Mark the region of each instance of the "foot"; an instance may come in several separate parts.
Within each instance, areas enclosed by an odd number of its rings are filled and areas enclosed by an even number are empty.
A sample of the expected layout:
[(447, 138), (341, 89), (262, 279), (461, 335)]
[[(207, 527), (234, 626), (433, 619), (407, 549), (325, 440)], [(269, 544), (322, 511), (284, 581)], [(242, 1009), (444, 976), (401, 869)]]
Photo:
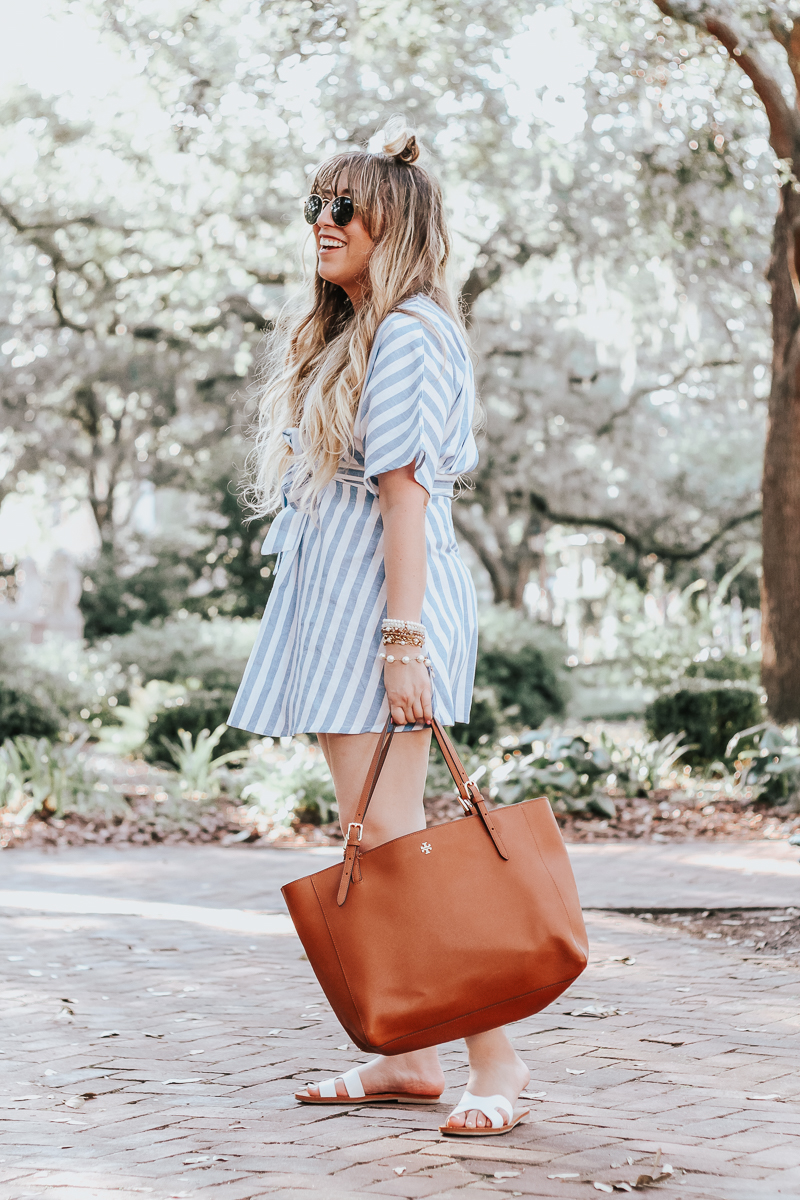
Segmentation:
[[(471, 1063), (469, 1077), (466, 1090), (475, 1096), (487, 1097), (500, 1094), (505, 1097), (514, 1108), (521, 1092), (526, 1088), (530, 1080), (530, 1072), (522, 1060), (508, 1045), (509, 1052), (479, 1065)], [(452, 1128), (471, 1128), (480, 1129), (491, 1126), (491, 1120), (477, 1109), (452, 1115), (445, 1124)], [(504, 1125), (508, 1123), (503, 1112)]]
[[(399, 1092), (415, 1095), (440, 1095), (446, 1085), (436, 1052), (432, 1050), (389, 1057), (379, 1057), (357, 1068), (366, 1096), (388, 1092)], [(337, 1095), (345, 1099), (348, 1093), (340, 1076), (336, 1080)], [(315, 1085), (308, 1085), (304, 1090), (311, 1098), (319, 1097), (319, 1088)]]

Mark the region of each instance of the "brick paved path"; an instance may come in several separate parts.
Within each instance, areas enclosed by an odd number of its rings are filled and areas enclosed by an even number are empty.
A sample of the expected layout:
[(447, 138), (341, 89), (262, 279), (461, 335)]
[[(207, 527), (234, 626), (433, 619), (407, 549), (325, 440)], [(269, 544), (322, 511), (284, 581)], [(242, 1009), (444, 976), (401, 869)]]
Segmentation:
[[(296, 1084), (330, 1075), (366, 1058), (346, 1045), (294, 936), (240, 934), (195, 923), (4, 909), (0, 918), (2, 989), (0, 1199), (105, 1200), (133, 1197), (242, 1200), (263, 1196), (321, 1200), (366, 1196), (487, 1198), (491, 1196), (558, 1197), (573, 1200), (598, 1194), (593, 1184), (637, 1180), (659, 1148), (675, 1174), (653, 1190), (678, 1200), (761, 1200), (800, 1195), (799, 968), (785, 961), (764, 961), (623, 915), (590, 913), (591, 965), (579, 982), (551, 1009), (514, 1027), (515, 1042), (532, 1069), (530, 1120), (506, 1137), (475, 1142), (442, 1140), (435, 1129), (466, 1081), (463, 1043), (442, 1050), (448, 1085), (442, 1105), (409, 1109), (299, 1107), (291, 1097)], [(0, 858), (1, 886), (171, 900), (182, 904), (276, 906), (274, 882), (327, 865), (326, 859), (200, 847), (171, 852), (75, 850), (54, 857), (15, 851)], [(603, 1004), (621, 1011), (604, 1019), (567, 1015), (574, 1010)]]

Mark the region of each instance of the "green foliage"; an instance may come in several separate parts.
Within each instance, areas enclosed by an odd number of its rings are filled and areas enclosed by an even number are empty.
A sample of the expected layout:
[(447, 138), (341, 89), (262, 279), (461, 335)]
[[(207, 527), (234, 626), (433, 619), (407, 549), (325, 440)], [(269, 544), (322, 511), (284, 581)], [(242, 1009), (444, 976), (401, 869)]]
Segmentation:
[(164, 538), (150, 538), (129, 546), (125, 555), (109, 546), (86, 571), (86, 586), (80, 603), (85, 619), (85, 636), (89, 641), (130, 632), (137, 623), (149, 625), (181, 610), (207, 617), (261, 617), (271, 589), (273, 556), (262, 557), (260, 548), (266, 531), (259, 524), (247, 523), (243, 508), (225, 478), (209, 489), (206, 501), (214, 504), (213, 522), (203, 518), (177, 543)]
[(730, 741), (739, 730), (757, 723), (762, 711), (759, 696), (748, 688), (731, 686), (726, 688), (688, 688), (667, 692), (656, 698), (647, 708), (645, 717), (648, 729), (655, 738), (662, 738), (666, 735), (683, 732), (695, 746), (684, 755), (690, 765), (707, 766), (724, 758)]
[(564, 681), (564, 672), (559, 670), (560, 664), (555, 658), (536, 646), (529, 643), (516, 649), (484, 649), (479, 656), (476, 672), (476, 683), (493, 688), (502, 711), (524, 726), (538, 728), (545, 717), (562, 715), (564, 711), (566, 687)]
[[(68, 20), (84, 22), (88, 39), (102, 23), (102, 53), (118, 57), (120, 88), (86, 111), (22, 87), (9, 90), (0, 113), (0, 177), (4, 206), (0, 284), (9, 350), (0, 362), (6, 421), (7, 487), (24, 488), (43, 471), (57, 493), (88, 496), (103, 540), (131, 572), (123, 591), (107, 571), (84, 604), (93, 637), (174, 607), (174, 589), (201, 579), (215, 540), (149, 567), (122, 553), (131, 537), (129, 500), (144, 486), (192, 499), (175, 526), (203, 525), (189, 510), (241, 461), (240, 403), (263, 332), (297, 279), (297, 245), (306, 233), (296, 205), (310, 161), (365, 142), (390, 105), (413, 113), (458, 215), (456, 251), (465, 304), (478, 315), (479, 381), (488, 419), (474, 501), (456, 504), (456, 521), (489, 572), (495, 597), (517, 605), (539, 558), (537, 541), (550, 521), (625, 532), (624, 554), (635, 579), (652, 552), (677, 571), (700, 555), (730, 557), (730, 543), (753, 541), (758, 468), (769, 355), (765, 265), (777, 196), (762, 110), (714, 43), (635, 5), (609, 6), (606, 0), (538, 9), (522, 3), (442, 5), (436, 0), (375, 5), (251, 4), (249, 0), (207, 0), (196, 12), (148, 1), (74, 0)], [(572, 105), (547, 85), (531, 94), (524, 76), (549, 27), (584, 68), (570, 85)], [(247, 573), (190, 598), (190, 609), (257, 613), (260, 597), (255, 554)], [(577, 109), (587, 109), (571, 135), (553, 134), (547, 111)], [(244, 553), (248, 538), (226, 533), (229, 549)], [(151, 135), (141, 145), (142, 112)]]
[(726, 749), (726, 757), (736, 756), (737, 762), (742, 764), (739, 790), (753, 797), (773, 803), (784, 803), (788, 800), (800, 801), (800, 749), (797, 726), (784, 730), (767, 721), (737, 733), (731, 740)]
[[(562, 812), (598, 811), (613, 816), (615, 809), (609, 797), (593, 797), (600, 781), (605, 779), (611, 767), (611, 761), (603, 745), (592, 749), (583, 737), (559, 736), (552, 737), (547, 731), (536, 730), (520, 735), (518, 748), (506, 760), (491, 771), (490, 795), (500, 803), (509, 804), (544, 794), (549, 797), (555, 809)], [(533, 747), (526, 755), (524, 747)]]
[(166, 743), (180, 774), (179, 786), (183, 795), (193, 799), (202, 799), (219, 796), (223, 774), (222, 768), (230, 762), (238, 761), (244, 756), (234, 751), (212, 758), (213, 752), (228, 728), (222, 723), (211, 732), (206, 728), (202, 729), (195, 738), (185, 729), (178, 730), (180, 744)]
[(174, 615), (162, 621), (136, 625), (131, 632), (120, 637), (112, 637), (103, 643), (105, 655), (120, 664), (121, 669), (135, 672), (144, 682), (157, 679), (173, 683), (195, 679), (206, 690), (237, 688), (256, 635), (257, 622), (218, 617), (206, 622), (196, 613), (183, 618)]
[(134, 686), (130, 687), (130, 705), (117, 705), (113, 710), (113, 724), (103, 724), (97, 734), (98, 749), (105, 752), (126, 755), (141, 751), (154, 753), (158, 747), (148, 745), (153, 740), (153, 730), (158, 721), (159, 716), (173, 708), (183, 705), (187, 689), (179, 684), (171, 684), (161, 680), (150, 680), (144, 687)]
[(320, 749), (295, 739), (288, 748), (267, 739), (256, 745), (241, 774), (239, 782), (241, 800), (251, 804), (271, 830), (287, 829), (295, 819), (313, 824), (328, 823), (336, 818), (338, 809), (331, 775)]
[(670, 734), (656, 742), (639, 741), (622, 748), (604, 731), (597, 740), (546, 730), (526, 731), (518, 736), (510, 735), (502, 739), (488, 763), (488, 784), (491, 797), (501, 803), (516, 803), (543, 794), (548, 796), (555, 811), (562, 813), (588, 813), (613, 818), (616, 813), (615, 801), (608, 793), (609, 788), (621, 789), (627, 795), (643, 794), (663, 784), (672, 767), (688, 751), (681, 735)]
[(205, 730), (221, 727), (223, 748), (228, 751), (238, 750), (246, 746), (255, 736), (248, 731), (226, 726), (235, 692), (229, 689), (204, 690), (204, 689), (186, 691), (180, 703), (174, 703), (157, 711), (149, 727), (149, 737), (143, 751), (145, 758), (152, 762), (165, 761), (165, 745), (172, 743), (184, 733), (196, 738)]
[(21, 736), (5, 741), (0, 749), (0, 804), (10, 810), (13, 824), (22, 825), (36, 812), (43, 810), (57, 818), (71, 814), (95, 816), (99, 813), (109, 818), (123, 817), (131, 811), (125, 800), (106, 783), (90, 765), (84, 747), (85, 738), (68, 745), (56, 743), (48, 739)]
[(47, 698), (38, 699), (29, 692), (0, 679), (0, 739), (14, 738), (20, 735), (29, 735), (33, 737), (56, 738), (64, 722), (63, 716)]
[(502, 605), (482, 611), (480, 619), (480, 635), (476, 671), (476, 688), (469, 725), (456, 724), (453, 732), (457, 741), (471, 745), (488, 742), (505, 725), (514, 728), (540, 726), (546, 717), (563, 715), (569, 695), (569, 680), (563, 664), (564, 646), (557, 633), (545, 626), (529, 621), (520, 614)]
[[(0, 633), (0, 737), (4, 738), (25, 735), (54, 738), (72, 724), (75, 732), (80, 727), (76, 724), (81, 707), (90, 702), (98, 685), (91, 678), (95, 664), (89, 663), (80, 646), (55, 640), (38, 645), (27, 644), (18, 633), (10, 630)], [(115, 672), (103, 672), (103, 682), (108, 686)]]
[[(219, 617), (206, 621), (197, 613), (183, 617), (173, 616), (149, 625), (137, 624), (130, 633), (104, 641), (104, 653), (130, 675), (147, 682), (147, 696), (138, 691), (130, 703), (135, 712), (122, 714), (119, 707), (109, 717), (110, 721), (130, 722), (147, 733), (137, 744), (149, 761), (161, 761), (165, 758), (164, 740), (176, 742), (182, 728), (195, 737), (204, 729), (213, 729), (226, 721), (244, 670), (257, 628), (256, 622)], [(253, 737), (246, 731), (231, 728), (223, 735), (223, 749), (239, 749)]]

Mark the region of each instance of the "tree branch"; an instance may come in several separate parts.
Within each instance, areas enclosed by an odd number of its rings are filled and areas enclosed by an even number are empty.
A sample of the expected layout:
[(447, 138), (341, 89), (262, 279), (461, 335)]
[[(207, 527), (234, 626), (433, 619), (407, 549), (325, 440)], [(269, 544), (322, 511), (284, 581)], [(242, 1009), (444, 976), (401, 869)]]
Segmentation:
[(500, 602), (504, 599), (508, 599), (508, 589), (502, 577), (502, 569), (495, 558), (489, 551), (479, 533), (462, 520), (457, 505), (453, 505), (453, 520), (455, 529), (471, 547), (476, 554), (489, 575), (496, 601)]
[(639, 556), (653, 553), (659, 558), (672, 562), (691, 561), (705, 553), (727, 533), (738, 526), (761, 517), (761, 508), (730, 517), (715, 532), (694, 548), (682, 546), (668, 546), (655, 540), (649, 540), (634, 533), (612, 517), (581, 515), (557, 512), (551, 509), (546, 499), (539, 494), (530, 493), (531, 503), (539, 514), (554, 524), (561, 524), (573, 526), (586, 526), (608, 530), (621, 535)]
[(665, 388), (671, 387), (685, 379), (691, 370), (701, 370), (727, 366), (738, 365), (738, 360), (714, 360), (700, 364), (689, 363), (679, 372), (674, 374), (671, 380), (663, 385), (659, 384), (654, 387), (643, 387), (633, 392), (625, 405), (610, 415), (607, 420), (595, 430), (595, 436), (600, 437), (611, 432), (615, 421), (621, 417), (628, 415), (642, 399), (656, 391)]
[(557, 243), (541, 246), (534, 246), (515, 236), (508, 225), (501, 225), (481, 246), (473, 266), (460, 291), (460, 307), (465, 320), (469, 324), (474, 305), (481, 294), (494, 286), (510, 266), (522, 267), (535, 255), (551, 258), (559, 248)]
[(734, 26), (734, 13), (719, 6), (703, 3), (697, 4), (695, 0), (655, 0), (656, 6), (665, 15), (706, 32), (719, 41), (750, 79), (756, 92), (763, 104), (770, 124), (770, 139), (778, 158), (792, 159), (800, 139), (800, 115), (787, 104), (778, 81), (769, 72), (755, 49), (746, 41)]

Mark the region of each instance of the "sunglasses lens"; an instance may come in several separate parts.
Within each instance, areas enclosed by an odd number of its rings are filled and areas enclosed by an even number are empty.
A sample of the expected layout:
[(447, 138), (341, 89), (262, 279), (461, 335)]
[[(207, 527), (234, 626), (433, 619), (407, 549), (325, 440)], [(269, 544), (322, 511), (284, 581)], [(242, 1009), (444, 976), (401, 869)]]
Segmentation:
[(331, 205), (331, 216), (335, 224), (340, 227), (346, 226), (354, 217), (354, 207), (353, 200), (348, 196), (338, 196), (333, 201)]
[(307, 223), (313, 225), (317, 220), (322, 210), (324, 202), (320, 196), (313, 194), (306, 199), (304, 207), (304, 216)]

